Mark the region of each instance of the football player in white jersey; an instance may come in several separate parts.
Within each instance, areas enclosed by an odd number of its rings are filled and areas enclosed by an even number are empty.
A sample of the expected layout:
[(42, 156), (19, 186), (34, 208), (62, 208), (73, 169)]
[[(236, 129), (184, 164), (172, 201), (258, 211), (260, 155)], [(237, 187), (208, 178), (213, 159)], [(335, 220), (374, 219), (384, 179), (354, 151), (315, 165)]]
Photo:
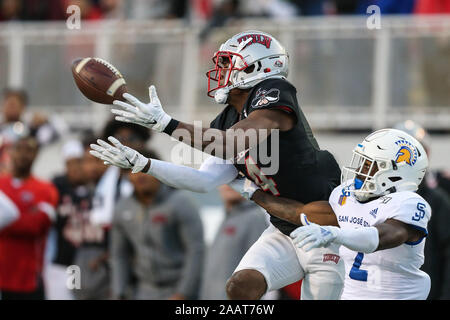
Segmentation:
[(415, 192), (423, 177), (428, 166), (427, 155), (422, 145), (415, 139), (402, 131), (391, 129), (382, 129), (371, 134), (353, 150), (353, 156), (350, 166), (343, 168), (342, 184), (334, 189), (328, 202), (316, 202), (305, 205), (288, 199), (274, 198), (260, 192), (252, 192), (251, 199), (278, 216), (298, 224), (306, 225), (295, 230), (290, 234), (294, 243), (307, 251), (319, 247), (326, 247), (332, 244), (340, 244), (340, 259), (344, 259), (346, 278), (341, 299), (426, 299), (430, 289), (430, 277), (419, 269), (424, 261), (424, 238), (427, 234), (427, 224), (431, 216), (431, 210), (429, 204)]
[[(419, 269), (424, 261), (424, 239), (427, 234), (427, 224), (431, 217), (431, 207), (416, 191), (424, 176), (428, 165), (428, 159), (425, 149), (417, 140), (401, 131), (392, 129), (378, 131), (369, 136), (355, 148), (352, 165), (343, 168), (344, 184), (334, 190), (329, 200), (338, 221), (341, 230), (334, 227), (323, 227), (331, 236), (316, 239), (309, 247), (324, 246), (331, 241), (342, 244), (340, 254), (344, 260), (347, 272), (342, 299), (426, 299), (430, 290), (430, 277)], [(307, 236), (315, 226), (308, 226), (303, 234)], [(311, 241), (301, 237), (297, 238), (305, 245)]]

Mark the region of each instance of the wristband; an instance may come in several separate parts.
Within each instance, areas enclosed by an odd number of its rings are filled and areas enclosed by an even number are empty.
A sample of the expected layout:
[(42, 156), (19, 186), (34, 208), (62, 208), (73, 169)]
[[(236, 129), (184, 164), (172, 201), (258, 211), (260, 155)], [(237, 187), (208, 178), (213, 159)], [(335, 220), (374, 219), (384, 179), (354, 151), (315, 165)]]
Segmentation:
[(172, 135), (173, 132), (177, 127), (179, 123), (180, 122), (174, 119), (171, 119), (169, 123), (167, 125), (163, 131), (165, 133), (169, 135)]

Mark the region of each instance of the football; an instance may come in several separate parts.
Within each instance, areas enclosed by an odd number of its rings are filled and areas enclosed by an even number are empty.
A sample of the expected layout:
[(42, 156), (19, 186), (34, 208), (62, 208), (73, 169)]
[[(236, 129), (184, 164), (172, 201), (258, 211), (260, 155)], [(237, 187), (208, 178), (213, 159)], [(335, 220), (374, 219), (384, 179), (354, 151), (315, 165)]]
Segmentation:
[(92, 101), (103, 104), (111, 104), (115, 100), (120, 100), (124, 101), (122, 95), (127, 92), (126, 82), (121, 73), (112, 65), (108, 62), (100, 58), (94, 58), (88, 57), (75, 60), (72, 64), (72, 73), (77, 86), (84, 96)]

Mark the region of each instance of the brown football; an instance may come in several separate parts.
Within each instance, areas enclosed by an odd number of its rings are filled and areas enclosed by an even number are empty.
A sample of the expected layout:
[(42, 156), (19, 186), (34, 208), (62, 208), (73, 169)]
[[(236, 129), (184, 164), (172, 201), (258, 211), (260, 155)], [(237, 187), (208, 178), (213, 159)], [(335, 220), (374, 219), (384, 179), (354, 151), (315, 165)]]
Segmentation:
[(76, 59), (72, 64), (72, 73), (77, 86), (84, 96), (92, 101), (103, 104), (111, 104), (115, 100), (120, 100), (124, 101), (122, 95), (127, 92), (126, 84), (125, 80), (119, 71), (115, 67), (105, 60), (98, 58), (89, 58)]

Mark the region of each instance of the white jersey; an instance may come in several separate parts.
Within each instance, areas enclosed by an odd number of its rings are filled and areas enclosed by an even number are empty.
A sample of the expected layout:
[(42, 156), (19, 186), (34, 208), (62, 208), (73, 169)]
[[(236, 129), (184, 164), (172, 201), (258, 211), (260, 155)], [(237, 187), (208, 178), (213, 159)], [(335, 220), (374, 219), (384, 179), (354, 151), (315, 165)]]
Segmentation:
[[(407, 242), (397, 247), (378, 251), (369, 254), (359, 253), (342, 246), (340, 248), (340, 256), (344, 259), (346, 276), (342, 299), (350, 300), (361, 299), (367, 300), (376, 299), (385, 299), (394, 300), (401, 299), (414, 300), (427, 298), (430, 288), (430, 279), (428, 275), (419, 269), (424, 261), (424, 238), (412, 243)], [(356, 200), (352, 193), (345, 192), (344, 183), (333, 190), (329, 200), (341, 228), (358, 228), (378, 225), (389, 219), (398, 220), (420, 230), (427, 234), (427, 224), (431, 216), (431, 209), (428, 203), (416, 193), (408, 191), (393, 193), (365, 203), (361, 203)]]

